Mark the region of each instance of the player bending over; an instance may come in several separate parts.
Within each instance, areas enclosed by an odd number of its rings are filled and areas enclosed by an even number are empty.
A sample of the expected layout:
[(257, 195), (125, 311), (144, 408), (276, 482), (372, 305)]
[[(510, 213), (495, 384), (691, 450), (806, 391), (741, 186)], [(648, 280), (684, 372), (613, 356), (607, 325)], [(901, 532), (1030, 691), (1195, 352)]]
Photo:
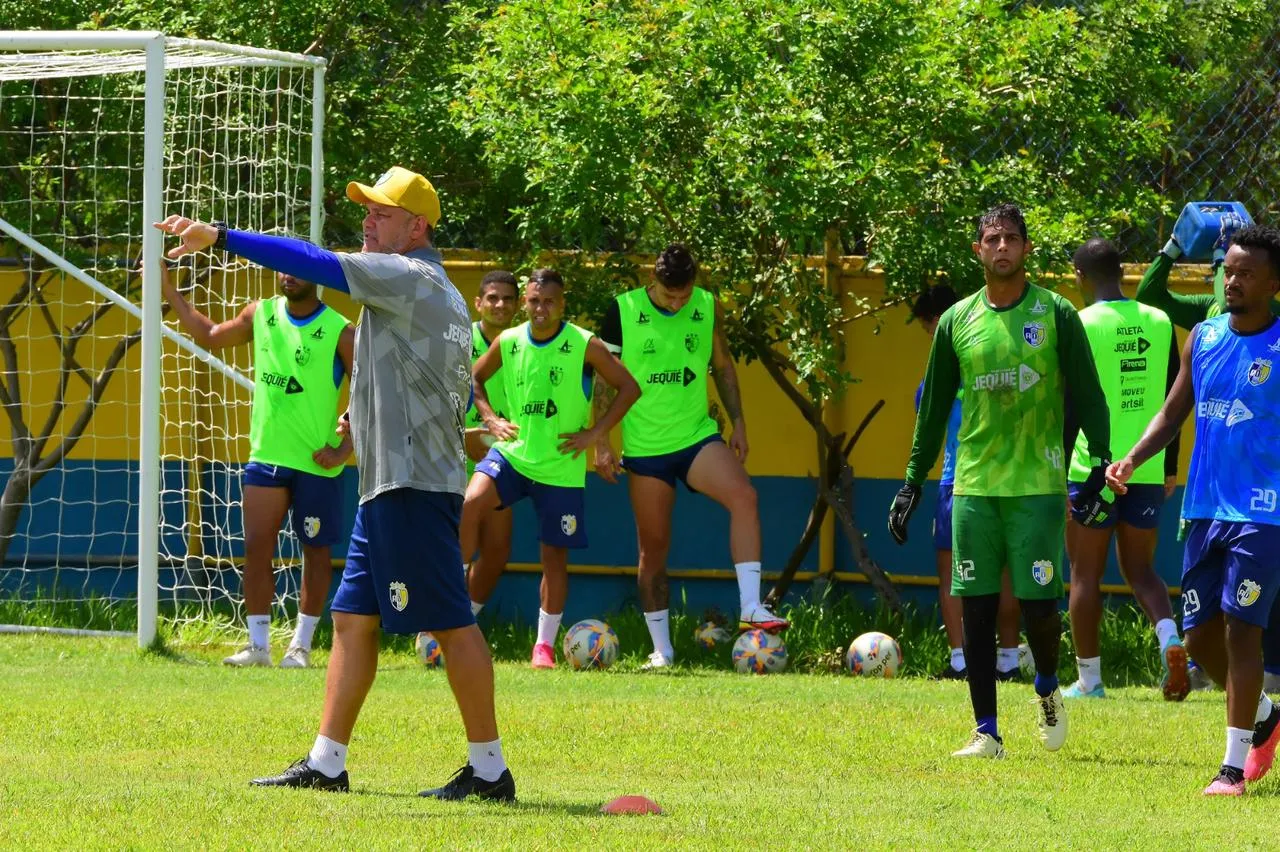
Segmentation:
[(1271, 767), (1280, 733), (1280, 713), (1263, 690), (1261, 638), (1280, 587), (1280, 507), (1277, 500), (1280, 466), (1275, 437), (1280, 431), (1280, 382), (1272, 369), (1280, 354), (1280, 327), (1268, 304), (1280, 290), (1280, 231), (1249, 226), (1236, 232), (1225, 255), (1223, 296), (1226, 312), (1195, 325), (1183, 348), (1179, 377), (1164, 404), (1130, 454), (1108, 468), (1107, 484), (1123, 495), (1136, 470), (1168, 443), (1194, 409), (1196, 434), (1182, 512), (1188, 524), (1182, 574), (1183, 624), (1188, 651), (1213, 680), (1227, 689), (1227, 738), (1223, 763), (1204, 794), (1243, 796), (1246, 781), (1261, 779)]
[(249, 643), (223, 660), (231, 666), (270, 666), (269, 633), (275, 587), (273, 565), (278, 532), (287, 512), (292, 512), (292, 527), (302, 547), (303, 569), (298, 619), (293, 637), (279, 664), (283, 668), (304, 668), (309, 665), (312, 639), (328, 596), (332, 576), (331, 547), (339, 539), (343, 524), (342, 469), (353, 448), (349, 437), (335, 434), (340, 385), (351, 372), (355, 331), (345, 318), (319, 300), (314, 283), (280, 273), (278, 296), (251, 302), (232, 319), (218, 324), (191, 306), (172, 282), (165, 264), (161, 264), (162, 290), (182, 326), (199, 346), (211, 351), (257, 342), (255, 349), (249, 461), (243, 472), (242, 514), (245, 539), (243, 590)]
[(1045, 748), (1060, 749), (1067, 736), (1067, 717), (1057, 679), (1061, 623), (1057, 604), (1063, 593), (1062, 560), (1066, 482), (1063, 445), (1064, 395), (1069, 392), (1079, 409), (1094, 457), (1089, 481), (1077, 494), (1071, 511), (1087, 521), (1108, 511), (1100, 497), (1109, 443), (1107, 408), (1083, 328), (1074, 307), (1060, 295), (1027, 282), (1024, 265), (1031, 248), (1021, 210), (1003, 203), (981, 216), (973, 249), (984, 267), (986, 286), (944, 312), (935, 334), (905, 482), (892, 504), (887, 526), (898, 543), (906, 542), (908, 520), (919, 502), (921, 484), (937, 458), (957, 391), (965, 390), (956, 466), (953, 518), (954, 556), (951, 591), (962, 598), (968, 683), (977, 728), (969, 743), (953, 756), (1003, 758), (1004, 750), (997, 723), (995, 632), (1002, 576), (1007, 569), (1023, 615), (1028, 641), (1035, 660), (1038, 725)]
[[(558, 271), (543, 268), (535, 270), (524, 287), (524, 305), (530, 320), (502, 333), (472, 368), (476, 410), (489, 433), (499, 440), (477, 466), (467, 489), (460, 534), (463, 553), (470, 554), (480, 545), (480, 520), (527, 497), (532, 499), (538, 522), (542, 575), (537, 637), (530, 662), (534, 668), (554, 668), (554, 645), (567, 595), (567, 550), (587, 547), (585, 500), (586, 450), (621, 419), (642, 392), (628, 371), (590, 331), (564, 321), (564, 282)], [(596, 374), (617, 391), (613, 404), (588, 428), (592, 382)], [(481, 563), (472, 567), (471, 596), (488, 595), (498, 580), (497, 566)], [(499, 417), (489, 396), (489, 386), (496, 371), (501, 370), (508, 417)]]
[[(757, 496), (744, 467), (749, 448), (744, 413), (732, 357), (722, 329), (724, 313), (710, 292), (694, 285), (698, 268), (686, 246), (672, 243), (657, 258), (651, 285), (621, 294), (610, 305), (601, 327), (601, 339), (643, 385), (644, 393), (622, 421), (623, 456), (620, 466), (605, 432), (596, 448), (596, 472), (613, 484), (620, 470), (626, 469), (639, 543), (638, 590), (654, 649), (643, 669), (659, 669), (673, 665), (674, 651), (670, 636), (667, 566), (676, 483), (681, 480), (690, 491), (701, 492), (725, 507), (730, 513), (730, 552), (735, 565), (740, 597), (740, 629), (784, 630), (789, 624), (760, 603), (761, 536)], [(707, 378), (712, 372), (719, 396), (734, 429), (728, 447), (721, 438), (716, 421), (710, 417)], [(611, 391), (600, 387), (595, 400), (597, 415), (610, 407)]]
[[(1166, 452), (1163, 448), (1136, 471), (1126, 494), (1117, 497), (1112, 514), (1088, 527), (1071, 518), (1067, 524), (1067, 551), (1072, 570), (1069, 608), (1079, 679), (1064, 690), (1064, 698), (1104, 697), (1100, 657), (1099, 627), (1102, 615), (1101, 582), (1114, 532), (1120, 572), (1155, 629), (1163, 667), (1161, 686), (1165, 700), (1182, 701), (1190, 690), (1186, 655), (1174, 621), (1168, 588), (1155, 570), (1154, 559), (1162, 504), (1175, 488), (1178, 446), (1177, 435)], [(1126, 453), (1143, 433), (1178, 375), (1180, 364), (1172, 325), (1163, 311), (1126, 299), (1121, 290), (1122, 271), (1119, 252), (1110, 241), (1096, 237), (1083, 244), (1073, 255), (1076, 281), (1088, 306), (1080, 312), (1109, 409), (1112, 446)], [(1071, 459), (1067, 487), (1073, 496), (1088, 479), (1090, 451), (1087, 437), (1077, 434), (1070, 416), (1066, 440)]]

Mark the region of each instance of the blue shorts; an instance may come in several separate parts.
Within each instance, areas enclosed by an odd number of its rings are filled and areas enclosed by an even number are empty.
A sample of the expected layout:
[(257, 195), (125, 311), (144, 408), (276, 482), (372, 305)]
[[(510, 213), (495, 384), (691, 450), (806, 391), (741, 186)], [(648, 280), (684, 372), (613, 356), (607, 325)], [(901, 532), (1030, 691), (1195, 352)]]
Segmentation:
[(725, 443), (719, 434), (713, 434), (677, 452), (651, 456), (629, 457), (624, 455), (621, 466), (631, 474), (656, 478), (675, 488), (677, 481), (683, 482), (690, 491), (696, 493), (696, 489), (689, 486), (687, 476), (693, 462), (703, 447), (713, 443)]
[(953, 549), (952, 514), (954, 483), (940, 484), (933, 525), (934, 549), (938, 551), (948, 551)]
[(277, 488), (288, 488), (291, 492), (292, 529), (302, 543), (309, 546), (330, 547), (338, 542), (343, 524), (343, 476), (327, 477), (300, 471), (287, 467), (250, 461), (243, 469), (242, 486)]
[(1209, 620), (1220, 612), (1259, 627), (1267, 627), (1280, 584), (1280, 526), (1249, 523), (1196, 519), (1190, 521), (1185, 548), (1182, 578), (1183, 630), (1188, 629)]
[[(1162, 507), (1165, 501), (1164, 486), (1159, 484), (1130, 484), (1126, 494), (1116, 496), (1113, 510), (1106, 520), (1091, 527), (1097, 529), (1111, 529), (1119, 522), (1137, 529), (1151, 530), (1158, 527)], [(1071, 503), (1075, 502), (1083, 483), (1068, 482), (1068, 492)]]
[(588, 547), (585, 523), (585, 488), (549, 485), (536, 482), (520, 473), (495, 447), (476, 466), (476, 473), (486, 475), (495, 482), (503, 508), (509, 507), (527, 497), (531, 498), (538, 519), (539, 531), (538, 540), (548, 546), (578, 549)]
[(401, 634), (454, 629), (474, 624), (458, 536), (462, 497), (457, 494), (402, 488), (382, 493), (358, 506), (344, 570), (331, 606), (331, 611), (380, 616), (383, 631)]

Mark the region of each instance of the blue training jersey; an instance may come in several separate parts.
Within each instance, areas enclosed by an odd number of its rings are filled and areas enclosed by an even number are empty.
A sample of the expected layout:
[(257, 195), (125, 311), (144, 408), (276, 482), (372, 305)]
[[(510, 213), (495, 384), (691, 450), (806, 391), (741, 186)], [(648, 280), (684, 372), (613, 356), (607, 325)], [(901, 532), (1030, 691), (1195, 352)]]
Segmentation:
[[(949, 417), (944, 446), (942, 468), (940, 480), (941, 485), (954, 485), (956, 455), (958, 447), (958, 433), (961, 422), (961, 398), (963, 391), (959, 391), (952, 407)], [(915, 408), (918, 413), (925, 382), (922, 380), (915, 393)]]
[(1280, 322), (1275, 321), (1263, 331), (1250, 335), (1237, 334), (1229, 326), (1230, 315), (1224, 314), (1200, 323), (1195, 329), (1191, 364), (1195, 403), (1195, 441), (1188, 478), (1183, 514), (1185, 518), (1280, 525), (1276, 493), (1280, 482), (1280, 392), (1280, 348)]

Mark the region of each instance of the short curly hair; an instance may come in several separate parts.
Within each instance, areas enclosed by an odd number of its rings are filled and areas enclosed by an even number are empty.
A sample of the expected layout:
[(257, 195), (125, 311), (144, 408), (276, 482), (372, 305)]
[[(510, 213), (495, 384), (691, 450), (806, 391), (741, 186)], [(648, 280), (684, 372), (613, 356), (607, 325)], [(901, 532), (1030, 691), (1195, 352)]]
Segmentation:
[(681, 288), (691, 283), (697, 275), (697, 264), (687, 247), (679, 243), (672, 243), (667, 246), (658, 257), (655, 265), (654, 274), (659, 283), (671, 288)]
[(1275, 228), (1256, 224), (1243, 228), (1235, 233), (1231, 240), (1231, 245), (1238, 246), (1242, 248), (1260, 250), (1267, 253), (1272, 271), (1276, 277), (1280, 279), (1280, 231)]

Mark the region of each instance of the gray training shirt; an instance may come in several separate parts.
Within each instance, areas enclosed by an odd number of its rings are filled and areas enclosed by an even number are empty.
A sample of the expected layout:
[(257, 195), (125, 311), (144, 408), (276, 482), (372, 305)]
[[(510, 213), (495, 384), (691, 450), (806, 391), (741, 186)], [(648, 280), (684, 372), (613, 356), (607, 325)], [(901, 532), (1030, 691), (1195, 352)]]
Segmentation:
[(425, 248), (402, 255), (371, 253), (338, 253), (352, 299), (364, 306), (356, 331), (349, 410), (359, 476), (361, 504), (388, 490), (403, 488), (463, 494), (465, 489), (464, 413), (470, 402), (471, 332), (467, 304), (446, 275), (439, 251)]

